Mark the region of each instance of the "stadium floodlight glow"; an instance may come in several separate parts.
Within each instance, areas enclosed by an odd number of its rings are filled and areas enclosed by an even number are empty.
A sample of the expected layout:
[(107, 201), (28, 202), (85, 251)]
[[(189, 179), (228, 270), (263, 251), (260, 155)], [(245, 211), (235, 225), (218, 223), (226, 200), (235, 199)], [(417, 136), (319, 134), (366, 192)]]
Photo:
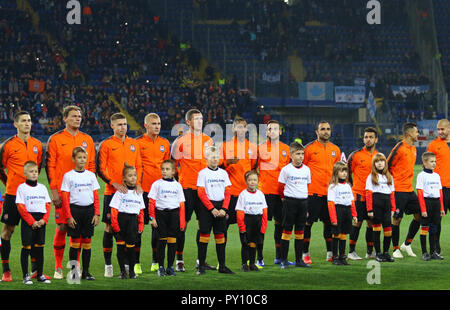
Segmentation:
[(117, 41), (116, 40), (116, 44), (119, 44), (121, 42)]

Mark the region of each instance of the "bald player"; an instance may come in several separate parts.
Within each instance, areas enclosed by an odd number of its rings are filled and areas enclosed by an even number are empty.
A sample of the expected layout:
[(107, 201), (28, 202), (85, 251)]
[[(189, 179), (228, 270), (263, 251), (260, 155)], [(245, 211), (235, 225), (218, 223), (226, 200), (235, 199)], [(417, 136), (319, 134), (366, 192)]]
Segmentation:
[[(416, 161), (417, 153), (414, 143), (418, 141), (419, 132), (416, 124), (408, 122), (403, 125), (403, 138), (392, 150), (387, 159), (388, 164), (388, 168), (394, 179), (396, 212), (394, 214), (392, 224), (392, 230), (393, 258), (404, 258), (400, 250), (405, 251), (409, 256), (416, 257), (412, 249), (411, 244), (420, 227), (420, 206), (417, 194), (414, 192), (413, 185), (414, 169)], [(405, 242), (399, 247), (400, 224), (404, 214), (413, 214), (414, 217), (410, 224), (407, 236)]]
[[(40, 171), (42, 161), (43, 147), (40, 141), (30, 136), (32, 121), (29, 113), (25, 111), (20, 111), (15, 114), (14, 119), (14, 126), (17, 130), (17, 134), (7, 139), (0, 148), (0, 178), (6, 187), (3, 212), (1, 220), (4, 224), (1, 235), (0, 251), (1, 253), (3, 270), (2, 281), (11, 283), (12, 279), (9, 264), (9, 259), (11, 248), (10, 240), (14, 231), (16, 225), (18, 225), (21, 217), (19, 213), (15, 202), (17, 189), (20, 184), (25, 182), (24, 170), (24, 166), (27, 161), (33, 161), (37, 163)], [(31, 254), (33, 262), (33, 252)]]
[[(437, 129), (438, 137), (428, 144), (427, 151), (436, 154), (436, 167), (434, 171), (435, 172), (440, 175), (442, 186), (444, 205), (444, 209), (446, 213), (450, 206), (450, 121), (446, 119), (440, 119), (437, 124)], [(440, 255), (441, 251), (439, 241), (440, 238), (441, 226), (439, 225), (436, 237), (436, 250)]]
[(303, 163), (310, 168), (311, 174), (311, 182), (308, 187), (308, 215), (307, 222), (305, 226), (304, 237), (304, 250), (303, 259), (305, 263), (312, 264), (309, 252), (309, 247), (311, 235), (311, 226), (320, 219), (323, 224), (323, 236), (326, 242), (327, 256), (326, 260), (331, 261), (332, 257), (332, 242), (331, 223), (328, 210), (328, 205), (327, 196), (329, 183), (332, 175), (334, 163), (340, 161), (341, 155), (340, 148), (330, 141), (332, 129), (329, 122), (324, 120), (317, 123), (316, 130), (317, 139), (305, 146), (305, 155)]
[[(160, 136), (159, 136), (161, 128), (161, 120), (157, 113), (148, 113), (144, 120), (144, 126), (146, 130), (146, 133), (136, 139), (140, 148), (141, 158), (143, 167), (142, 188), (144, 192), (143, 196), (145, 205), (144, 216), (144, 224), (148, 224), (152, 220), (149, 215), (149, 201), (148, 194), (153, 183), (155, 181), (162, 178), (161, 171), (161, 164), (166, 160), (170, 159), (170, 142), (166, 139)], [(151, 271), (157, 271), (158, 269), (157, 257), (156, 253), (158, 238), (156, 229), (152, 227), (152, 237), (151, 241), (152, 247), (152, 264)], [(139, 235), (138, 240), (135, 246), (136, 256), (135, 273), (138, 274), (142, 273), (142, 269), (140, 265), (139, 257), (141, 244), (141, 235)]]

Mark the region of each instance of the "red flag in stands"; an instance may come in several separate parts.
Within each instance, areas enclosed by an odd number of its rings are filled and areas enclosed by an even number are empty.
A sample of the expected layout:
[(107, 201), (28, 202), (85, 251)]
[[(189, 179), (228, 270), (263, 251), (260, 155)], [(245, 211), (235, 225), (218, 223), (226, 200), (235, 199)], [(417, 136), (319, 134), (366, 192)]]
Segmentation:
[(32, 92), (44, 92), (45, 84), (45, 82), (41, 80), (29, 80), (29, 91)]

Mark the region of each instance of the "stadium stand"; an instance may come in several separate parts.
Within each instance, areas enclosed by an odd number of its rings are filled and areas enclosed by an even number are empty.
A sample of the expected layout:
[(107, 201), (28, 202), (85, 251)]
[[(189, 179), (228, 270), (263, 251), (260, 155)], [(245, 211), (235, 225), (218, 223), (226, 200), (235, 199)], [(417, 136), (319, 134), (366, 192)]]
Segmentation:
[[(329, 116), (334, 123), (335, 137), (347, 151), (356, 147), (358, 132), (353, 119), (343, 117), (365, 106), (365, 102), (358, 105), (341, 104), (331, 101), (321, 106), (309, 100), (305, 105), (299, 99), (298, 82), (332, 82), (336, 85), (352, 86), (358, 78), (376, 98), (384, 98), (376, 114), (379, 122), (394, 124), (407, 120), (435, 119), (443, 116), (436, 113), (436, 98), (432, 91), (399, 94), (392, 89), (392, 85), (416, 86), (430, 84), (430, 78), (421, 69), (421, 61), (410, 38), (404, 0), (392, 0), (383, 5), (383, 23), (374, 27), (365, 22), (366, 8), (352, 1), (319, 0), (301, 0), (290, 6), (283, 1), (247, 0), (206, 1), (202, 0), (128, 1), (81, 1), (83, 9), (82, 24), (73, 27), (66, 22), (67, 10), (64, 3), (52, 0), (28, 1), (38, 18), (37, 25), (30, 13), (17, 8), (16, 1), (6, 0), (2, 3), (0, 25), (2, 46), (8, 46), (0, 52), (1, 84), (0, 120), (4, 137), (14, 132), (10, 120), (15, 108), (30, 109), (35, 120), (34, 134), (43, 137), (61, 127), (60, 108), (73, 102), (87, 111), (83, 127), (98, 141), (111, 133), (106, 121), (113, 112), (124, 109), (141, 125), (146, 112), (157, 112), (163, 120), (163, 135), (169, 138), (173, 124), (182, 123), (184, 114), (191, 107), (199, 108), (204, 113), (205, 123), (217, 123), (223, 126), (239, 114), (255, 124), (271, 118), (280, 120), (284, 128), (283, 140), (288, 141), (299, 135), (307, 142), (315, 138), (312, 123)], [(31, 92), (27, 83), (43, 78), (44, 92)], [(437, 29), (445, 28), (444, 15), (436, 14)], [(448, 70), (444, 43), (439, 43), (443, 48), (443, 69)], [(300, 102), (304, 118), (298, 116), (293, 108)], [(446, 7), (446, 1), (434, 1), (439, 10)], [(291, 57), (300, 60), (301, 66), (295, 69)], [(131, 137), (140, 134), (142, 130), (131, 130)], [(12, 52), (15, 56), (14, 64), (8, 61)], [(438, 37), (444, 42), (446, 29)], [(388, 146), (395, 139), (385, 138)]]

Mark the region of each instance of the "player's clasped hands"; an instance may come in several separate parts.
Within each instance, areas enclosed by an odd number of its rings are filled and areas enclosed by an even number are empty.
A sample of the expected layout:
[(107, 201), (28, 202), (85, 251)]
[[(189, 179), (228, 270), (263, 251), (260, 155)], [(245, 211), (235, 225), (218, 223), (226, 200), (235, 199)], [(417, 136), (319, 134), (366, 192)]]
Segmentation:
[(217, 210), (215, 207), (211, 212), (212, 214), (215, 218), (218, 217), (224, 217), (226, 216), (226, 212), (222, 209), (221, 210)]
[(40, 219), (42, 220), (36, 221), (32, 224), (32, 229), (36, 229), (40, 228), (45, 225), (45, 224), (44, 220)]

